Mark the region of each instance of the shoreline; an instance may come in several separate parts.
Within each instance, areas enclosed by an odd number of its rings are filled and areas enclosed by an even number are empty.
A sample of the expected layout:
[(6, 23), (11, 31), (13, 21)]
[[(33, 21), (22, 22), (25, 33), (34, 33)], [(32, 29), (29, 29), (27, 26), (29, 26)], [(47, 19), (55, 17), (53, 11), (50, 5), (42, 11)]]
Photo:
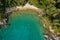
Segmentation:
[[(27, 3), (25, 6), (18, 6), (10, 8), (7, 8), (6, 11), (7, 14), (14, 11), (19, 11), (28, 10), (32, 10), (30, 11), (34, 10), (32, 11), (38, 12), (38, 16), (40, 17), (43, 13), (44, 9), (41, 9), (34, 6)], [(42, 20), (44, 19), (46, 18), (41, 17), (44, 18), (42, 19), (41, 20), (44, 28), (45, 23), (43, 22), (46, 20)], [(49, 26), (50, 26), (50, 25), (49, 24)]]
[[(14, 11), (20, 11), (29, 10), (37, 12), (40, 19), (42, 23), (43, 27), (48, 33), (48, 34), (52, 36), (52, 35), (56, 36), (54, 35), (58, 36), (54, 33), (54, 29), (53, 31), (50, 26), (51, 26), (51, 25), (47, 17), (42, 17), (42, 14), (44, 14), (44, 9), (41, 9), (34, 6), (27, 3), (25, 6), (18, 6), (10, 8), (8, 8), (6, 9), (6, 13), (9, 14)], [(0, 23), (1, 23), (1, 22), (0, 21)], [(50, 27), (50, 28), (49, 29), (49, 27)]]
[(34, 6), (27, 3), (25, 6), (18, 6), (10, 8), (8, 8), (6, 9), (6, 13), (8, 13), (19, 10), (19, 11), (26, 10), (33, 10), (40, 13), (41, 12), (43, 12), (43, 9), (38, 8)]

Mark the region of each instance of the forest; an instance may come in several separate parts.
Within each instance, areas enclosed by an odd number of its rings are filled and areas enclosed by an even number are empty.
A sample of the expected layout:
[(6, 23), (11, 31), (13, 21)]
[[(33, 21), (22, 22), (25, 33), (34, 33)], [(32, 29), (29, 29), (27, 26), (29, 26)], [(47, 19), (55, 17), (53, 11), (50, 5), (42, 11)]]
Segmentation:
[(17, 6), (23, 6), (27, 3), (28, 3), (37, 7), (40, 8), (44, 9), (45, 13), (44, 11), (45, 15), (44, 13), (43, 17), (47, 17), (49, 20), (51, 24), (52, 28), (53, 29), (57, 32), (60, 33), (60, 0), (0, 0), (0, 19), (1, 21), (4, 17), (3, 16), (6, 12), (6, 8), (9, 8)]

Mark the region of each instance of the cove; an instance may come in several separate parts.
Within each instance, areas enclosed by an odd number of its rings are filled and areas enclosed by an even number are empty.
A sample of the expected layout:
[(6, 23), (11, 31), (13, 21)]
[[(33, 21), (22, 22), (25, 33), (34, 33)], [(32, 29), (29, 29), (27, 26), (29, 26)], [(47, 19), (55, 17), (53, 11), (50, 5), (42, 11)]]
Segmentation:
[(14, 12), (9, 16), (9, 20), (8, 23), (11, 24), (7, 27), (9, 28), (3, 28), (1, 32), (0, 31), (1, 36), (0, 39), (3, 40), (44, 40), (43, 34), (42, 30), (43, 32), (43, 27), (40, 21), (40, 18), (38, 17), (36, 12), (32, 12), (28, 11), (21, 12), (17, 11), (18, 12)]

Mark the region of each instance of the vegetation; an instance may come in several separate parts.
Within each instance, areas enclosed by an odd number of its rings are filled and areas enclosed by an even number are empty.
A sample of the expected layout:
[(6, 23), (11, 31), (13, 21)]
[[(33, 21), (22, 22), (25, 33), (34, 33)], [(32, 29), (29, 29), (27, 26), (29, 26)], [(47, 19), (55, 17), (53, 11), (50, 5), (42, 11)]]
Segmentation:
[(30, 3), (30, 4), (35, 6), (39, 8), (43, 8), (45, 10), (44, 14), (45, 12), (44, 17), (47, 17), (50, 21), (52, 28), (56, 31), (60, 33), (60, 0), (7, 0), (3, 1), (5, 0), (0, 0), (0, 15), (3, 15), (5, 13), (5, 9), (11, 7), (20, 6), (24, 6), (27, 2)]
[(39, 8), (43, 8), (45, 12), (43, 13), (45, 13), (43, 17), (45, 18), (46, 16), (50, 22), (50, 23), (52, 27), (52, 29), (54, 29), (57, 35), (58, 32), (60, 35), (60, 0), (29, 0), (29, 3)]
[(60, 10), (59, 12), (60, 8), (60, 4), (59, 0), (40, 0), (42, 3), (42, 5), (45, 10), (45, 15), (44, 13), (45, 16), (43, 17), (47, 17), (50, 21), (52, 27), (55, 31), (57, 35), (59, 33), (60, 35)]
[(5, 12), (5, 1), (4, 0), (0, 0), (0, 21), (2, 18), (2, 16)]

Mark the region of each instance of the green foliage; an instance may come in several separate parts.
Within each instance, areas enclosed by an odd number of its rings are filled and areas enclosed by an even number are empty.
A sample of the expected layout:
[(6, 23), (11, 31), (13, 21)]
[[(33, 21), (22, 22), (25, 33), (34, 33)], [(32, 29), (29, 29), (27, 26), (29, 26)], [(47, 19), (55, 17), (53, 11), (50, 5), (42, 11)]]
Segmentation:
[[(56, 3), (60, 2), (60, 0), (29, 0), (29, 3), (39, 8), (43, 8), (45, 11), (46, 18), (47, 16), (50, 21), (53, 28), (54, 27), (54, 31), (55, 30), (60, 33), (59, 29), (60, 30), (60, 29), (59, 27), (58, 29), (58, 25), (60, 28), (60, 26), (60, 25), (57, 24), (60, 24), (60, 20), (60, 16), (57, 15), (60, 15), (60, 9), (59, 9), (55, 6), (59, 4)], [(57, 21), (56, 22), (56, 20), (57, 20)], [(53, 26), (53, 25), (54, 25), (54, 26)]]
[[(60, 9), (55, 6), (59, 4), (56, 3), (60, 2), (60, 0), (0, 0), (0, 14), (4, 14), (5, 13), (5, 9), (11, 7), (20, 6), (24, 6), (27, 2), (30, 3), (30, 4), (35, 6), (39, 8), (43, 8), (45, 11), (46, 18), (47, 16), (50, 20), (52, 25), (54, 25), (56, 29), (58, 26), (57, 25), (60, 24), (60, 20), (59, 22), (60, 18), (60, 15), (59, 17), (60, 13)], [(55, 25), (56, 22), (57, 24)], [(57, 20), (58, 21), (56, 21), (56, 20)]]
[(26, 4), (28, 0), (0, 0), (0, 12), (1, 16), (5, 14), (6, 10), (6, 8), (8, 8), (18, 6), (22, 6)]
[(5, 3), (6, 7), (10, 7), (19, 6), (21, 5), (22, 6), (26, 4), (28, 0), (6, 0), (6, 5)]
[[(60, 9), (56, 8), (56, 6), (55, 6), (57, 2), (56, 0), (46, 0), (44, 1), (42, 0), (43, 4), (44, 4), (45, 14), (48, 14), (46, 16), (50, 19), (52, 27), (56, 27), (55, 28), (54, 31), (56, 29), (57, 30), (56, 33), (58, 31), (60, 33), (59, 29), (60, 31), (60, 15), (59, 17), (60, 13)], [(60, 0), (58, 0), (58, 1), (59, 1)], [(58, 4), (57, 3), (57, 5), (58, 5)], [(56, 20), (57, 20), (57, 21), (56, 22)], [(54, 25), (55, 26), (53, 26), (53, 25)], [(59, 27), (59, 28), (58, 29), (58, 27)]]
[(3, 14), (5, 10), (5, 4), (4, 0), (0, 0), (0, 14)]

